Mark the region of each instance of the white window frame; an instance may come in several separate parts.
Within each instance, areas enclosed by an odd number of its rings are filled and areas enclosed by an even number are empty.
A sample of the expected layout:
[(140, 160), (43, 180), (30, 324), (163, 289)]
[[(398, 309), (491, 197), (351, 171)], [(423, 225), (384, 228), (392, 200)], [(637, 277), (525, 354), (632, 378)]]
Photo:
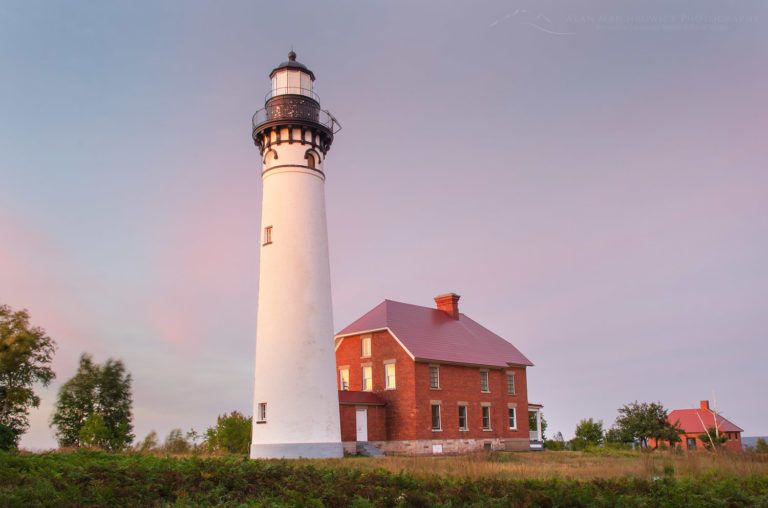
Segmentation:
[[(435, 390), (439, 390), (440, 388), (440, 380), (439, 365), (429, 365), (429, 369), (430, 377), (429, 381), (430, 385), (430, 389)], [(432, 376), (433, 368), (436, 373), (436, 385), (432, 385)]]
[(481, 387), (480, 391), (483, 393), (488, 393), (490, 392), (489, 385), (489, 372), (486, 370), (482, 370), (481, 372), (480, 370), (481, 380)]
[[(390, 390), (396, 389), (396, 375), (395, 360), (388, 360), (384, 362), (385, 388), (385, 389)], [(392, 371), (390, 380), (390, 366)]]
[[(459, 417), (459, 430), (461, 431), (465, 431), (469, 430), (468, 425), (468, 414), (467, 405), (465, 404), (460, 404), (458, 405)], [(461, 411), (463, 407), (464, 413), (464, 426), (461, 425)]]
[[(372, 391), (373, 387), (373, 383), (372, 366), (370, 365), (362, 366), (362, 391)], [(366, 380), (369, 382), (370, 386), (368, 388), (367, 385)], [(369, 374), (366, 378), (366, 369)]]
[[(483, 405), (481, 409), (482, 427), (482, 431), (492, 431), (491, 420), (491, 409), (490, 405)], [(487, 421), (488, 425), (486, 427), (486, 410), (487, 412)]]
[(258, 404), (257, 409), (257, 423), (266, 423), (266, 406), (267, 406), (266, 402), (262, 402)]
[[(339, 368), (339, 374), (340, 390), (345, 391), (349, 390), (349, 367)], [(345, 379), (346, 376), (346, 381)]]
[[(507, 394), (510, 395), (516, 395), (516, 384), (515, 373), (513, 372), (507, 372)], [(511, 391), (510, 388), (510, 378), (511, 380)]]
[[(514, 407), (509, 407), (508, 410), (508, 419), (510, 420), (510, 424), (509, 429), (512, 430), (517, 430), (517, 417), (516, 408)], [(509, 415), (511, 412), (511, 418)]]
[(369, 335), (361, 337), (361, 358), (366, 358), (371, 357), (372, 342), (370, 334)]
[[(431, 413), (430, 411), (432, 430), (433, 432), (442, 431), (441, 404), (437, 403), (431, 403)], [(437, 407), (437, 421), (438, 425), (436, 428), (434, 425), (434, 408)]]

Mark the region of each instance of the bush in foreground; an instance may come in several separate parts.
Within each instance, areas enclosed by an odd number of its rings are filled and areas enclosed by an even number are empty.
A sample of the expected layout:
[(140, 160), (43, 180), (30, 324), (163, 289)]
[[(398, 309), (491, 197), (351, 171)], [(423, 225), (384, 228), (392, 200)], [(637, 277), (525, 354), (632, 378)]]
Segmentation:
[(554, 479), (542, 480), (502, 480), (495, 478), (478, 478), (417, 477), (380, 470), (364, 471), (345, 467), (346, 463), (333, 467), (285, 461), (251, 461), (240, 458), (185, 459), (163, 458), (140, 454), (124, 455), (85, 451), (72, 453), (25, 455), (0, 453), (0, 506), (55, 505), (143, 506), (160, 504), (195, 505), (211, 504), (237, 506), (243, 503), (288, 506), (554, 506), (683, 506), (747, 506), (768, 504), (768, 478), (761, 476), (674, 480), (670, 478), (655, 480), (622, 478), (609, 480), (575, 481)]

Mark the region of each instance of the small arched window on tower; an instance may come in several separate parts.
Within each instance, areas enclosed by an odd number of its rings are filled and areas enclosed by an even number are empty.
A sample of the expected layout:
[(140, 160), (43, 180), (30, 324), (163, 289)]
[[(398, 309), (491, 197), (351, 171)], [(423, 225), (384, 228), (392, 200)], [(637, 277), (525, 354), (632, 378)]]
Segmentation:
[(308, 153), (306, 154), (307, 162), (307, 166), (312, 169), (316, 169), (316, 164), (315, 157), (312, 153)]

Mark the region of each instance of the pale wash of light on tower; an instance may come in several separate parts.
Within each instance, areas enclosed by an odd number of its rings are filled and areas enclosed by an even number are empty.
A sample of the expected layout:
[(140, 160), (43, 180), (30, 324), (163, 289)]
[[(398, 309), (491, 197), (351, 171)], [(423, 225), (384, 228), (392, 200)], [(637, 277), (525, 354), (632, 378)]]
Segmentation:
[(292, 51), (288, 59), (271, 72), (272, 89), (267, 95), (264, 108), (253, 116), (253, 139), (259, 149), (263, 163), (262, 229), (255, 366), (253, 435), (250, 452), (251, 458), (339, 457), (343, 455), (340, 431), (338, 395), (336, 384), (330, 275), (324, 189), (325, 177), (325, 157), (340, 126), (329, 112), (320, 109), (319, 99), (314, 92), (314, 74), (297, 60)]

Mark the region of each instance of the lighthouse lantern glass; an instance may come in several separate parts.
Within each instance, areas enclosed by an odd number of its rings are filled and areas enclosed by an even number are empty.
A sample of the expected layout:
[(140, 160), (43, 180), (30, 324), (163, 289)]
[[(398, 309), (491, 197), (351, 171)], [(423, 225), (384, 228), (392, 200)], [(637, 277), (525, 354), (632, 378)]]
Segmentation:
[(309, 74), (298, 70), (283, 69), (276, 72), (271, 79), (271, 96), (284, 95), (290, 94), (295, 95), (303, 95), (309, 97), (313, 97), (313, 83)]

